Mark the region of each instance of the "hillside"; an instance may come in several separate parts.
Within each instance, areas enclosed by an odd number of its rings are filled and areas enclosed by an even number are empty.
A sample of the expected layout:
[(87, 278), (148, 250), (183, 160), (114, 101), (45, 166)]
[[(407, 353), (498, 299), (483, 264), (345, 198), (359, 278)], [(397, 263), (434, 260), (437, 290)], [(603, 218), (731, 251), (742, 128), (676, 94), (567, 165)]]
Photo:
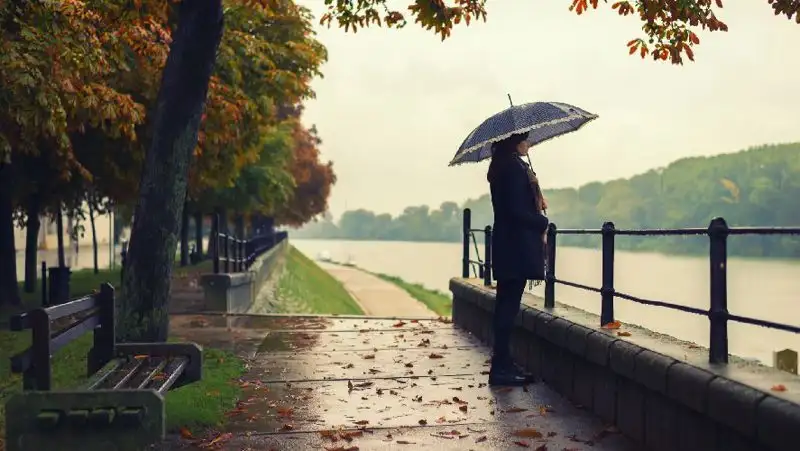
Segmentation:
[[(549, 216), (560, 228), (599, 228), (604, 221), (612, 221), (620, 228), (662, 228), (706, 226), (712, 217), (723, 216), (731, 226), (800, 226), (800, 143), (761, 146), (734, 153), (677, 160), (666, 167), (652, 170), (626, 179), (589, 183), (580, 187), (545, 191), (550, 207)], [(380, 215), (364, 210), (349, 211), (343, 214), (338, 224), (325, 220), (314, 223), (295, 233), (295, 237), (431, 241), (460, 241), (461, 208), (470, 207), (473, 213), (473, 226), (481, 227), (493, 221), (488, 194), (476, 199), (470, 199), (460, 205), (450, 201), (433, 210), (427, 206), (409, 207), (395, 219), (386, 214)], [(800, 237), (734, 237), (730, 254), (756, 256), (800, 256)], [(691, 253), (706, 252), (704, 238), (626, 238), (618, 238), (619, 248)], [(599, 239), (590, 237), (563, 237), (561, 244), (596, 246)]]

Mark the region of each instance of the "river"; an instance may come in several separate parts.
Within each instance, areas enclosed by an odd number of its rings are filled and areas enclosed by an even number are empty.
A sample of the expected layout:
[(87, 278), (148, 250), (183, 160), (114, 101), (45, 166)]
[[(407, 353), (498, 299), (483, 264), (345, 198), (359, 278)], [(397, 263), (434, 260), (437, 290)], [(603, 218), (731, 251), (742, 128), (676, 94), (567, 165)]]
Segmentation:
[[(435, 289), (448, 291), (448, 280), (461, 273), (461, 244), (374, 241), (292, 240), (292, 244), (309, 257), (316, 258), (322, 252), (327, 252), (336, 261), (352, 260), (355, 264), (368, 270), (392, 275)], [(618, 291), (644, 298), (707, 309), (709, 301), (709, 264), (706, 256), (678, 256), (653, 253), (617, 251), (615, 258), (615, 287)], [(728, 309), (734, 314), (800, 326), (800, 262), (730, 258), (728, 266)], [(707, 318), (669, 309), (642, 305), (617, 298), (615, 305), (616, 319), (707, 346), (709, 326)], [(729, 327), (729, 350), (733, 354), (771, 364), (773, 351), (788, 348), (800, 350), (800, 335), (730, 322)], [(599, 287), (601, 279), (601, 253), (595, 249), (560, 246), (558, 250), (556, 273), (560, 279)], [(559, 285), (556, 289), (556, 300), (599, 315), (601, 295)], [(542, 295), (541, 287), (534, 287), (533, 293)]]

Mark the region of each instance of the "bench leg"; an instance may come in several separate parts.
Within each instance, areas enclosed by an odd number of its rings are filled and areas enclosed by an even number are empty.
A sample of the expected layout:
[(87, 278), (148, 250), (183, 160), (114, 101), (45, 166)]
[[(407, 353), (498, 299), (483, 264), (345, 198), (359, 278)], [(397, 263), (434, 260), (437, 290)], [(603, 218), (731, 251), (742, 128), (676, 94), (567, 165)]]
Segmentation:
[(202, 377), (203, 355), (201, 346), (195, 343), (120, 343), (116, 345), (116, 354), (121, 357), (127, 356), (144, 355), (159, 357), (188, 357), (189, 363), (181, 376), (171, 388), (176, 388), (185, 385), (200, 381)]
[(6, 404), (6, 450), (11, 451), (45, 450), (118, 451), (138, 451), (163, 440), (165, 436), (165, 414), (163, 397), (153, 390), (98, 390), (94, 391), (54, 391), (48, 392), (32, 391), (14, 395)]

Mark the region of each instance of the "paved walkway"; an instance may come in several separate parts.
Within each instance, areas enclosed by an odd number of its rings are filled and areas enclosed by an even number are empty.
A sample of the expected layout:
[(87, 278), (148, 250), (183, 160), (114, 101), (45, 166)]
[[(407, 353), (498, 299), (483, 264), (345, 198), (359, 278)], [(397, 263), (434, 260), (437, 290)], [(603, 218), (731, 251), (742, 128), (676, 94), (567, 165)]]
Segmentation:
[(356, 268), (321, 262), (317, 262), (318, 265), (340, 281), (357, 301), (367, 316), (388, 317), (413, 317), (417, 318), (436, 317), (436, 313), (430, 310), (423, 304), (412, 297), (403, 289), (391, 283)]
[[(249, 358), (249, 370), (241, 383), (245, 393), (222, 430), (213, 432), (203, 443), (216, 439), (217, 450), (409, 450), (426, 448), (440, 450), (491, 450), (526, 449), (545, 451), (636, 451), (632, 445), (614, 429), (606, 427), (599, 419), (569, 403), (542, 383), (523, 388), (499, 389), (486, 386), (490, 350), (469, 334), (439, 320), (401, 321), (363, 318), (263, 316), (257, 317), (174, 315), (171, 328), (176, 335), (209, 346), (227, 348)], [(161, 447), (165, 450), (205, 448), (200, 443), (174, 436)]]

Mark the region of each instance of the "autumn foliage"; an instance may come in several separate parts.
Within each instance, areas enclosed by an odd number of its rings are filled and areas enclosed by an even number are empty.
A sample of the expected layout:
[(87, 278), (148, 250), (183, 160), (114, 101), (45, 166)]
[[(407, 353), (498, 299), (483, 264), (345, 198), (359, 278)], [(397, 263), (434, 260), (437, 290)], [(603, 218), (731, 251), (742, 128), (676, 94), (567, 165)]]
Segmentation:
[[(656, 61), (668, 61), (674, 64), (682, 64), (684, 55), (690, 60), (694, 60), (694, 46), (701, 44), (695, 32), (699, 29), (711, 31), (727, 31), (728, 27), (717, 15), (723, 7), (722, 0), (659, 0), (607, 1), (601, 2), (608, 5), (622, 17), (630, 17), (642, 22), (644, 37), (631, 40), (627, 44), (630, 54), (645, 58), (649, 56)], [(435, 31), (443, 40), (450, 36), (454, 26), (462, 23), (466, 25), (477, 19), (486, 20), (487, 12), (485, 8), (487, 0), (413, 0), (407, 7), (408, 13), (416, 23), (426, 29)], [(407, 24), (406, 16), (402, 11), (391, 8), (386, 0), (367, 0), (355, 2), (340, 0), (324, 0), (329, 10), (321, 19), (321, 23), (329, 25), (335, 20), (342, 28), (355, 32), (360, 28), (374, 25), (401, 28)], [(800, 25), (800, 0), (766, 0), (776, 15), (783, 15)], [(600, 0), (570, 0), (569, 10), (581, 15), (592, 9), (597, 9), (601, 4)]]
[[(153, 136), (154, 115), (161, 79), (178, 19), (175, 7), (181, 0), (65, 0), (61, 1), (0, 2), (0, 86), (0, 166), (2, 177), (12, 180), (0, 200), (11, 199), (14, 217), (0, 217), (0, 222), (15, 219), (22, 225), (41, 214), (81, 215), (84, 202), (95, 204), (95, 211), (105, 205), (134, 206), (146, 153)], [(279, 116), (282, 105), (298, 105), (314, 95), (309, 85), (327, 56), (325, 48), (315, 39), (310, 12), (289, 0), (225, 0), (225, 29), (209, 91), (190, 174), (188, 199), (207, 213), (234, 193), (241, 200), (239, 213), (275, 214), (281, 203), (291, 198), (296, 212), (313, 211), (327, 199), (302, 199), (307, 180), (294, 180), (294, 165), (309, 158), (307, 131), (297, 119)], [(293, 224), (311, 219), (299, 214), (292, 216)], [(331, 171), (320, 183), (333, 183)], [(13, 247), (13, 235), (0, 237)], [(316, 190), (327, 196), (330, 186)], [(295, 147), (303, 156), (294, 158)]]

